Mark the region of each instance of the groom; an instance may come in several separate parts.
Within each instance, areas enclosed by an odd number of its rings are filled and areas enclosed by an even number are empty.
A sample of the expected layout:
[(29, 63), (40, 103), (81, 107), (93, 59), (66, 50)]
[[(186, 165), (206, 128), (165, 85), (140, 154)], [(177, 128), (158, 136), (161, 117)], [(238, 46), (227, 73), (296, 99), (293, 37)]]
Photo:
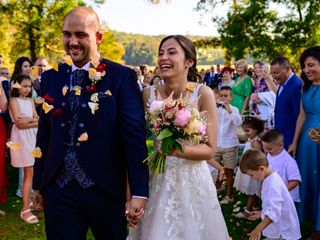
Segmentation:
[[(68, 13), (64, 19), (63, 32), (63, 44), (66, 52), (72, 58), (72, 63), (61, 65), (58, 70), (49, 70), (44, 73), (41, 81), (45, 101), (40, 117), (37, 144), (43, 155), (35, 161), (33, 187), (35, 191), (34, 203), (39, 205), (43, 202), (45, 217), (45, 226), (47, 239), (85, 239), (89, 227), (96, 239), (122, 240), (126, 238), (125, 202), (126, 198), (126, 179), (128, 179), (132, 198), (129, 207), (129, 217), (143, 212), (148, 194), (148, 174), (147, 167), (142, 162), (147, 155), (143, 104), (142, 98), (137, 83), (135, 72), (128, 68), (103, 58), (99, 58), (97, 47), (101, 40), (98, 17), (94, 11), (85, 7), (77, 7)], [(95, 68), (99, 73), (95, 74), (95, 78), (91, 77), (93, 69), (88, 73), (88, 68)]]

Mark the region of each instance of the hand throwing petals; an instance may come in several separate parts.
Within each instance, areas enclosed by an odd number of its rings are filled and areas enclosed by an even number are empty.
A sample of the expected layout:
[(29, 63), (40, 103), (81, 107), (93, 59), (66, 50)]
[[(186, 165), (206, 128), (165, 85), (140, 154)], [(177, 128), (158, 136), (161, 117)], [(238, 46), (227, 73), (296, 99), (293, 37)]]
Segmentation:
[(43, 102), (42, 107), (43, 111), (44, 109), (45, 114), (46, 114), (52, 110), (54, 108), (53, 105), (48, 104), (47, 102)]

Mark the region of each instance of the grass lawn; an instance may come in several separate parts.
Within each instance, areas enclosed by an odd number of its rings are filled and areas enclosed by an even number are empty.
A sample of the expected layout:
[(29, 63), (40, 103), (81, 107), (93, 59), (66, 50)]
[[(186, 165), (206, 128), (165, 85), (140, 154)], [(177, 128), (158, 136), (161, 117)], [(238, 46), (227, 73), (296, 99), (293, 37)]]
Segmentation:
[[(6, 217), (0, 217), (0, 240), (8, 240), (6, 239), (14, 240), (28, 240), (45, 239), (44, 230), (44, 220), (43, 213), (36, 213), (39, 219), (40, 220), (38, 224), (28, 224), (22, 221), (19, 216), (19, 213), (21, 209), (21, 199), (15, 196), (15, 192), (17, 188), (18, 171), (7, 164), (7, 172), (10, 184), (7, 190), (8, 194), (8, 203), (0, 208), (6, 212)], [(222, 205), (222, 209), (228, 229), (230, 236), (235, 240), (239, 240), (248, 239), (246, 235), (258, 224), (258, 221), (254, 222), (250, 222), (246, 220), (237, 219), (232, 215), (233, 205), (229, 204), (230, 205)], [(307, 223), (302, 225), (302, 231), (304, 236), (309, 236), (312, 230), (312, 225)], [(236, 194), (236, 200), (242, 202), (238, 205), (242, 207), (245, 205), (245, 196)], [(94, 239), (90, 233), (88, 235), (88, 239)], [(225, 193), (220, 194), (221, 196)]]

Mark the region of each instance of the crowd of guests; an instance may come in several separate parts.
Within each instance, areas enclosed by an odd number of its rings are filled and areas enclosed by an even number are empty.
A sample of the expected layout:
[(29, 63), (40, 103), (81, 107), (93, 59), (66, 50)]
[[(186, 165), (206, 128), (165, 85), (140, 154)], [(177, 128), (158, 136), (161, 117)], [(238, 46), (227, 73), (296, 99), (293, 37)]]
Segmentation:
[[(299, 77), (292, 69), (289, 60), (284, 57), (279, 57), (270, 62), (270, 66), (262, 61), (256, 61), (250, 71), (244, 59), (236, 61), (233, 67), (225, 66), (221, 69), (219, 64), (216, 72), (214, 66), (207, 70), (200, 69), (198, 81), (211, 87), (215, 94), (217, 102), (218, 128), (217, 151), (208, 164), (218, 191), (224, 189), (222, 174), (226, 175), (226, 193), (220, 204), (233, 204), (237, 201), (234, 196), (235, 189), (247, 195), (246, 206), (242, 209), (235, 210), (235, 217), (255, 220), (260, 217), (264, 220), (256, 228), (264, 229), (263, 233), (266, 237), (273, 238), (280, 236), (284, 239), (300, 239), (300, 233), (297, 212), (300, 222), (312, 219), (314, 226), (314, 231), (310, 239), (320, 239), (320, 186), (319, 182), (320, 166), (320, 154), (319, 139), (315, 136), (310, 137), (307, 132), (320, 127), (320, 89), (320, 46), (307, 49), (301, 56), (300, 61), (302, 72)], [(20, 57), (16, 62), (11, 76), (9, 69), (3, 65), (3, 59), (0, 54), (0, 195), (0, 204), (5, 204), (7, 180), (5, 172), (6, 146), (10, 149), (11, 166), (19, 168), (19, 185), (16, 193), (23, 201), (20, 217), (28, 223), (35, 223), (39, 220), (32, 213), (31, 193), (34, 158), (31, 154), (35, 147), (36, 137), (42, 92), (41, 87), (41, 76), (48, 66), (48, 61), (40, 56), (34, 63), (27, 57)], [(141, 91), (145, 88), (155, 85), (160, 85), (165, 82), (157, 67), (152, 71), (146, 64), (133, 68), (137, 75), (137, 83)], [(267, 220), (273, 223), (267, 228), (263, 228), (262, 223)], [(286, 209), (279, 209), (278, 201), (285, 202)], [(244, 147), (242, 157), (239, 164), (240, 146)], [(257, 236), (255, 229), (250, 236)], [(279, 176), (274, 176), (273, 171), (277, 172)], [(6, 214), (0, 209), (0, 215)], [(262, 198), (262, 206), (258, 199)], [(284, 227), (291, 224), (291, 227)]]

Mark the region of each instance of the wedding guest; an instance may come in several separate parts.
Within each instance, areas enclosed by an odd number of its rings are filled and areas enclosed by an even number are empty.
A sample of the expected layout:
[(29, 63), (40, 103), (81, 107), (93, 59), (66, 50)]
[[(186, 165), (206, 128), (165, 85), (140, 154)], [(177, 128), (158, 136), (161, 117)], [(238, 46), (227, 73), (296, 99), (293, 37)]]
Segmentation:
[(18, 149), (10, 148), (11, 163), (13, 167), (22, 168), (24, 173), (23, 177), (22, 192), (22, 207), (20, 215), (21, 219), (28, 223), (33, 224), (38, 222), (38, 218), (32, 214), (30, 207), (33, 172), (33, 167), (35, 160), (31, 153), (36, 148), (36, 136), (38, 124), (38, 117), (35, 108), (34, 102), (32, 99), (32, 81), (30, 76), (25, 74), (20, 74), (15, 77), (14, 84), (20, 84), (18, 89), (15, 85), (11, 91), (11, 96), (9, 104), (10, 113), (12, 118), (13, 125), (11, 130), (10, 141), (14, 144), (19, 144), (20, 148)]
[[(166, 171), (162, 174), (150, 173), (149, 189), (150, 193), (144, 215), (139, 226), (134, 229), (130, 228), (128, 240), (150, 240), (177, 239), (192, 240), (196, 239), (209, 240), (215, 239), (220, 240), (228, 240), (228, 234), (224, 219), (220, 208), (215, 189), (206, 161), (210, 159), (215, 152), (217, 137), (217, 125), (216, 104), (214, 95), (211, 89), (197, 82), (199, 77), (196, 73), (196, 65), (197, 61), (195, 47), (191, 40), (181, 35), (173, 35), (164, 38), (160, 44), (158, 52), (158, 63), (162, 75), (166, 80), (165, 85), (153, 86), (145, 89), (143, 94), (146, 111), (148, 111), (148, 104), (160, 98), (165, 99), (173, 93), (172, 98), (176, 99), (181, 97), (198, 108), (200, 112), (206, 111), (208, 122), (206, 130), (208, 142), (200, 144), (183, 144), (183, 152), (174, 150), (166, 158)], [(160, 144), (155, 142), (156, 147)]]
[(301, 179), (300, 172), (296, 160), (292, 158), (289, 154), (284, 148), (284, 139), (283, 135), (276, 130), (272, 129), (265, 133), (261, 138), (262, 143), (264, 149), (267, 154), (267, 159), (270, 167), (277, 172), (284, 182), (287, 187), (289, 191), (293, 201), (297, 203), (300, 202), (299, 190), (299, 186)]
[[(32, 61), (27, 57), (23, 56), (16, 60), (14, 68), (14, 71), (11, 78), (11, 88), (12, 90), (12, 86), (16, 79), (18, 75), (22, 73), (27, 75), (31, 76), (31, 72), (32, 70), (31, 68), (33, 65)], [(19, 168), (19, 173), (18, 190), (17, 188), (16, 194), (17, 196), (22, 198), (22, 184), (24, 177), (24, 172), (22, 168)], [(32, 94), (34, 99), (38, 96), (37, 95), (35, 91), (33, 90)]]
[(207, 71), (204, 77), (204, 81), (205, 85), (210, 86), (211, 86), (212, 83), (215, 77), (214, 66), (211, 66), (209, 71)]
[[(127, 225), (125, 213), (126, 191), (126, 178), (128, 180), (132, 196), (127, 215), (130, 220), (137, 213), (143, 214), (148, 195), (148, 170), (146, 165), (142, 163), (147, 156), (145, 124), (145, 120), (141, 93), (138, 87), (136, 73), (131, 69), (101, 57), (97, 48), (101, 41), (100, 25), (98, 16), (92, 9), (82, 6), (71, 10), (64, 18), (62, 42), (65, 50), (72, 60), (71, 66), (65, 63), (61, 65), (57, 72), (53, 69), (47, 70), (42, 76), (43, 94), (47, 97), (45, 106), (50, 105), (54, 107), (49, 112), (41, 111), (37, 139), (37, 145), (41, 150), (43, 156), (35, 161), (33, 185), (34, 191), (34, 206), (44, 206), (46, 236), (48, 240), (65, 239), (86, 239), (89, 227), (95, 239), (110, 239), (125, 240), (127, 233)], [(90, 66), (106, 72), (96, 85), (92, 76), (88, 72)]]
[(273, 78), (279, 86), (276, 96), (276, 101), (274, 114), (275, 128), (284, 135), (284, 145), (285, 149), (288, 149), (288, 146), (292, 143), (294, 135), (294, 130), (296, 126), (296, 122), (299, 114), (300, 108), (301, 91), (302, 83), (300, 79), (293, 73), (290, 63), (288, 59), (284, 57), (278, 57), (271, 62), (271, 73)]
[(289, 148), (289, 152), (296, 156), (302, 179), (300, 186), (300, 195), (301, 201), (298, 205), (297, 209), (300, 221), (312, 220), (314, 225), (314, 231), (310, 238), (311, 240), (320, 239), (320, 166), (319, 162), (320, 156), (320, 145), (313, 141), (307, 134), (310, 129), (319, 128), (320, 118), (320, 46), (316, 46), (307, 49), (303, 52), (300, 58), (300, 64), (302, 69), (305, 74), (304, 82), (300, 107), (300, 111), (296, 126), (295, 132), (292, 145)]
[[(241, 192), (249, 196), (247, 198), (246, 206), (243, 210), (236, 214), (235, 217), (240, 218), (244, 218), (248, 219), (252, 212), (258, 208), (258, 199), (261, 194), (261, 182), (251, 178), (245, 174), (244, 174), (238, 169), (236, 174), (235, 179), (234, 187)], [(264, 122), (258, 118), (249, 116), (245, 118), (242, 124), (245, 133), (249, 140), (245, 143), (245, 147), (243, 153), (250, 149), (255, 149), (262, 150), (262, 144), (259, 135), (263, 132), (264, 128)]]
[(235, 70), (230, 67), (227, 66), (223, 68), (221, 72), (222, 77), (222, 81), (218, 84), (219, 89), (224, 86), (228, 86), (232, 88), (235, 82), (232, 78), (232, 75), (234, 71)]
[(150, 83), (151, 87), (153, 85), (161, 85), (162, 84), (162, 80), (160, 76), (161, 75), (153, 75), (151, 80)]
[[(227, 86), (223, 86), (219, 91), (220, 100), (217, 102), (218, 126), (217, 149), (216, 153), (214, 155), (213, 159), (219, 163), (223, 165), (226, 178), (227, 185), (227, 189), (225, 198), (221, 202), (221, 204), (226, 204), (233, 200), (233, 189), (234, 179), (233, 175), (234, 171), (237, 166), (237, 162), (239, 141), (237, 135), (237, 128), (241, 125), (242, 121), (241, 117), (237, 108), (229, 104), (232, 99), (232, 91), (231, 87)], [(223, 182), (218, 180), (216, 185), (219, 190)]]
[(140, 91), (142, 91), (144, 87), (143, 82), (143, 76), (139, 67), (134, 67), (133, 69), (135, 72), (137, 76), (137, 81)]
[(43, 57), (38, 57), (35, 62), (34, 65), (38, 67), (38, 78), (33, 81), (33, 87), (35, 91), (36, 91), (38, 96), (42, 96), (40, 87), (41, 79), (42, 74), (45, 72), (48, 66), (48, 61)]
[(249, 218), (249, 220), (256, 220), (260, 218), (263, 219), (249, 235), (249, 240), (259, 240), (262, 235), (268, 239), (285, 239), (296, 240), (301, 239), (300, 226), (296, 210), (294, 203), (286, 186), (279, 175), (269, 167), (268, 161), (264, 153), (256, 149), (252, 149), (245, 152), (240, 161), (240, 170), (251, 178), (262, 182), (262, 189), (261, 193), (262, 205), (262, 211), (255, 211)]
[(0, 77), (4, 77), (5, 79), (9, 79), (10, 73), (9, 74), (9, 69), (6, 67), (2, 66), (1, 68), (0, 66)]
[(250, 112), (254, 114), (264, 121), (267, 121), (273, 116), (274, 112), (276, 96), (272, 89), (271, 85), (275, 85), (273, 81), (266, 81), (264, 77), (265, 71), (269, 72), (268, 71), (268, 66), (261, 61), (255, 61), (254, 66), (255, 77), (253, 80), (253, 92), (250, 97), (250, 102), (249, 104), (250, 108)]
[(235, 65), (237, 73), (239, 76), (235, 79), (235, 83), (232, 88), (233, 100), (232, 98), (231, 104), (236, 107), (237, 107), (240, 113), (242, 114), (246, 112), (247, 111), (251, 93), (252, 93), (252, 81), (250, 77), (247, 74), (248, 67), (246, 61), (243, 59), (237, 61)]
[[(5, 204), (7, 200), (6, 187), (7, 187), (6, 166), (6, 160), (5, 155), (6, 149), (7, 133), (7, 129), (5, 125), (5, 123), (2, 117), (2, 112), (6, 112), (8, 105), (7, 98), (3, 88), (2, 85), (3, 78), (1, 76), (0, 79), (0, 204)], [(4, 211), (0, 209), (0, 216), (4, 216), (5, 212)]]

